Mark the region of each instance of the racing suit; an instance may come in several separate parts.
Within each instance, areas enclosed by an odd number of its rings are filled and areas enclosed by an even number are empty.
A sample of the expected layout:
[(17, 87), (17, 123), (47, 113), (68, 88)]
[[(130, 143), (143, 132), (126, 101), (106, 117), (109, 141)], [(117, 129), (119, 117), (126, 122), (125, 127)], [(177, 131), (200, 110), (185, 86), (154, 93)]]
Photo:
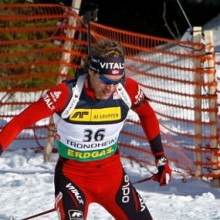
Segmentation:
[[(118, 220), (147, 220), (152, 218), (142, 198), (132, 185), (127, 174), (124, 170), (121, 161), (118, 146), (118, 137), (129, 112), (129, 108), (116, 91), (108, 100), (97, 100), (89, 82), (89, 75), (85, 80), (80, 98), (77, 104), (71, 113), (65, 119), (61, 117), (62, 113), (70, 101), (72, 96), (72, 88), (77, 84), (75, 80), (66, 81), (52, 88), (36, 102), (27, 107), (22, 113), (12, 119), (5, 127), (0, 134), (0, 146), (3, 151), (23, 129), (42, 119), (53, 115), (56, 129), (55, 139), (59, 154), (59, 158), (56, 165), (54, 182), (55, 186), (56, 207), (61, 219), (68, 219), (72, 220), (86, 219), (88, 211), (88, 207), (90, 203), (94, 202), (98, 203), (111, 213), (114, 218)], [(150, 105), (147, 98), (135, 80), (127, 77), (125, 80), (124, 86), (130, 98), (132, 110), (138, 114), (141, 124), (149, 142), (153, 155), (163, 154), (163, 147), (161, 143), (159, 124), (155, 114)]]

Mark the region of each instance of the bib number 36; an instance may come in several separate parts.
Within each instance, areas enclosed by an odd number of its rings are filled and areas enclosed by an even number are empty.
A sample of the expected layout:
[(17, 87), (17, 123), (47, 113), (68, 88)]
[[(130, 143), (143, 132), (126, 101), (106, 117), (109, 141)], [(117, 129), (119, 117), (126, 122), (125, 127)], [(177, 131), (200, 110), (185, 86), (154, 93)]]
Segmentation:
[(83, 141), (87, 142), (94, 141), (102, 141), (104, 139), (105, 135), (105, 129), (99, 129), (96, 131), (89, 129), (85, 129), (84, 132), (84, 136)]

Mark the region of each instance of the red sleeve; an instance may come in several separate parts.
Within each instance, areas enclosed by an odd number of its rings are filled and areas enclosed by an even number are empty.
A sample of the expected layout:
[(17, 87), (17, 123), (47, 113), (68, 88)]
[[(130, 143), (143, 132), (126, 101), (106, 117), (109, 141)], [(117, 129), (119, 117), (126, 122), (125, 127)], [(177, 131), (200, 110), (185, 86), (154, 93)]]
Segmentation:
[(19, 115), (14, 117), (3, 129), (0, 134), (0, 145), (2, 148), (2, 150), (5, 150), (9, 144), (13, 141), (22, 130), (30, 126), (36, 122), (44, 118), (51, 116), (53, 113), (61, 111), (66, 104), (68, 99), (68, 88), (66, 84), (62, 83), (55, 87), (50, 90), (44, 95), (40, 99), (29, 106), (22, 112)]
[(131, 99), (132, 103), (132, 110), (136, 112), (138, 115), (143, 129), (150, 143), (151, 149), (154, 154), (155, 155), (163, 152), (163, 148), (161, 140), (159, 124), (158, 120), (154, 111), (150, 105), (148, 99), (136, 81), (130, 78), (127, 78), (125, 86), (126, 90), (128, 93)]
[(160, 132), (159, 127), (159, 123), (157, 119), (156, 115), (154, 111), (150, 105), (145, 94), (144, 93), (141, 88), (136, 81), (130, 78), (127, 78), (125, 87), (131, 99), (132, 103), (132, 110), (134, 110), (138, 115), (140, 119), (141, 124), (148, 139), (149, 140), (151, 140), (157, 136)]

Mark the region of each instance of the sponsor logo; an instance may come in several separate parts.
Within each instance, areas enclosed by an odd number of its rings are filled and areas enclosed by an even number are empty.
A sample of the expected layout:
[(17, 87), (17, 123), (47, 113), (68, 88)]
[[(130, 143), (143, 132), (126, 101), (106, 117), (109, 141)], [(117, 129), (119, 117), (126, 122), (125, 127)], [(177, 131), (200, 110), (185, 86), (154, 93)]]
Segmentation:
[(124, 63), (120, 63), (110, 62), (100, 62), (100, 65), (102, 69), (124, 69)]
[(74, 109), (74, 111), (70, 114), (69, 119), (72, 121), (87, 121), (98, 122), (113, 121), (120, 120), (121, 118), (121, 108), (119, 107), (108, 107), (110, 108), (94, 109)]
[(119, 69), (113, 69), (112, 72), (113, 76), (114, 75), (120, 74), (120, 73)]
[(138, 92), (136, 96), (135, 95), (135, 100), (134, 104), (136, 105), (137, 104), (141, 101), (143, 100), (144, 96), (144, 94), (141, 88), (139, 86), (138, 91)]
[(76, 111), (73, 116), (73, 118), (77, 118), (82, 119), (89, 115), (89, 112), (88, 111), (84, 111), (80, 112), (81, 111)]
[(69, 219), (72, 220), (83, 220), (84, 219), (83, 216), (83, 212), (78, 210), (70, 210), (68, 211), (69, 217)]
[(87, 159), (96, 158), (100, 158), (105, 157), (114, 153), (114, 148), (110, 147), (109, 148), (101, 150), (98, 150), (90, 152), (87, 151), (85, 152), (76, 151), (72, 149), (68, 149), (67, 151), (67, 155), (72, 158), (84, 160)]
[(138, 193), (138, 197), (140, 202), (141, 213), (142, 212), (144, 211), (146, 207), (144, 202), (142, 198), (141, 198), (139, 194)]
[(50, 92), (50, 96), (51, 96), (54, 102), (56, 102), (59, 97), (60, 97), (61, 93), (61, 91), (53, 91), (55, 92)]
[(122, 198), (122, 202), (124, 203), (128, 203), (130, 200), (129, 193), (130, 195), (130, 186), (129, 188), (130, 184), (128, 175), (125, 175), (124, 177), (124, 181), (125, 183), (122, 187), (122, 194), (123, 194)]
[(48, 94), (45, 94), (43, 97), (44, 100), (48, 108), (52, 110), (55, 110), (55, 106), (54, 106), (53, 102)]
[(67, 189), (73, 194), (74, 194), (75, 197), (80, 204), (84, 204), (84, 202), (78, 190), (70, 183), (69, 182), (66, 186)]
[(70, 114), (70, 113), (75, 107), (79, 100), (79, 96), (80, 96), (78, 89), (78, 86), (77, 86), (75, 87), (74, 87), (72, 91), (73, 91), (73, 95), (67, 107), (66, 108), (63, 112), (61, 116), (63, 118), (67, 118)]
[(104, 148), (109, 146), (113, 144), (117, 141), (117, 137), (113, 138), (113, 139), (102, 142), (86, 143), (78, 143), (74, 141), (70, 140), (67, 139), (66, 141), (67, 145), (71, 146), (72, 148), (83, 149), (87, 149)]

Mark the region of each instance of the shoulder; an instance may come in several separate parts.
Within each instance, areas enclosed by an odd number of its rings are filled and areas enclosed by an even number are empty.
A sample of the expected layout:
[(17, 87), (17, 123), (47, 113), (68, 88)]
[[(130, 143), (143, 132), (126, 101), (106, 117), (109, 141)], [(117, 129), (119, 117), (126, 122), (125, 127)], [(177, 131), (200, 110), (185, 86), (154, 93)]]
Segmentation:
[(69, 90), (70, 87), (71, 89), (71, 85), (74, 85), (69, 81), (66, 80), (57, 85), (49, 89), (47, 93), (52, 93), (50, 92), (54, 93), (55, 92), (61, 94), (59, 95), (66, 94), (67, 94)]
[(137, 80), (136, 82), (133, 78), (127, 77), (125, 79), (125, 86), (138, 85)]
[(133, 108), (134, 107), (139, 104), (142, 103), (145, 98), (145, 96), (143, 90), (142, 91), (140, 84), (139, 86), (138, 82), (133, 79), (129, 77), (127, 77), (125, 81), (125, 85), (124, 86), (131, 100)]
[(43, 100), (44, 98), (45, 103), (51, 107), (52, 106), (56, 113), (62, 110), (68, 102), (69, 98), (70, 99), (72, 93), (72, 89), (73, 83), (70, 81), (66, 80), (61, 83), (53, 87), (46, 92), (47, 93), (43, 95)]
[(138, 89), (139, 85), (138, 85), (137, 81), (134, 80), (134, 79), (127, 77), (126, 77), (124, 86), (126, 90), (131, 98), (135, 95), (136, 95), (136, 93)]

